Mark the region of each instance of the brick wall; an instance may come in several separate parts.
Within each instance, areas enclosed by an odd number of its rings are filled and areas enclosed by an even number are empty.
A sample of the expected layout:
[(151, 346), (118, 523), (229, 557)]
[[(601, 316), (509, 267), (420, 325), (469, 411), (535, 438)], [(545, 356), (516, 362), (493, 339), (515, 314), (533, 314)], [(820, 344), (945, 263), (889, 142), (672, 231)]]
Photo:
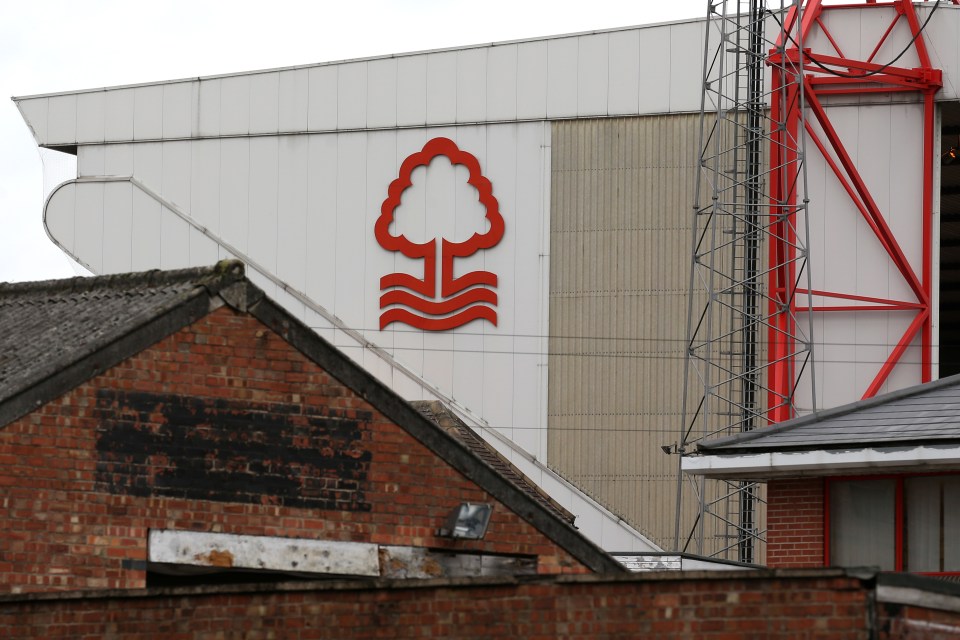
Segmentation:
[[(876, 581), (835, 570), (790, 570), (774, 572), (628, 575), (621, 578), (593, 576), (538, 578), (521, 582), (500, 580), (438, 581), (414, 585), (382, 585), (378, 588), (336, 583), (290, 584), (277, 588), (243, 587), (167, 590), (86, 597), (82, 594), (0, 597), (0, 637), (87, 638), (134, 636), (141, 638), (239, 637), (252, 638), (511, 638), (708, 638), (716, 640), (803, 638), (838, 640), (876, 638), (885, 628), (891, 639), (932, 637), (914, 624), (912, 635), (889, 635), (903, 621), (900, 607), (871, 604), (877, 600)], [(939, 631), (960, 629), (960, 614), (934, 611), (928, 621)], [(922, 619), (915, 611), (910, 620)]]
[(767, 564), (771, 567), (821, 567), (824, 563), (824, 483), (822, 479), (800, 479), (772, 480), (768, 483), (767, 528)]
[[(154, 528), (356, 541), (538, 556), (539, 573), (584, 572), (588, 570), (515, 513), (503, 506), (252, 317), (224, 307), (0, 430), (0, 592), (144, 587), (147, 531)], [(434, 536), (448, 512), (463, 500), (495, 504), (487, 536), (483, 541), (454, 541)]]
[(953, 640), (960, 636), (960, 616), (953, 612), (917, 606), (883, 603), (878, 608), (878, 640), (912, 640), (920, 638), (928, 640)]

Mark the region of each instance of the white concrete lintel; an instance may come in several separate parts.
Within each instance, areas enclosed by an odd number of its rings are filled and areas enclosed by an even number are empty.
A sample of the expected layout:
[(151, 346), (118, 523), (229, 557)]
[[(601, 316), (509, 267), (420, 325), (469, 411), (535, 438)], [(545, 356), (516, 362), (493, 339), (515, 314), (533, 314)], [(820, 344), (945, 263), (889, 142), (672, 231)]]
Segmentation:
[(148, 556), (149, 562), (192, 566), (357, 576), (380, 576), (378, 544), (332, 541), (170, 530), (150, 530), (148, 537)]

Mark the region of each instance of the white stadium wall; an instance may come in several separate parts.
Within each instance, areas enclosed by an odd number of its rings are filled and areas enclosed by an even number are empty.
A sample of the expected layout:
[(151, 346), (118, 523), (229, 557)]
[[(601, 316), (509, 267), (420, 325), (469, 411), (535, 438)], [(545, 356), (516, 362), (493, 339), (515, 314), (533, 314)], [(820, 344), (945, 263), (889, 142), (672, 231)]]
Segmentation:
[[(559, 327), (603, 327), (585, 317), (598, 291), (569, 285), (571, 276), (621, 268), (597, 247), (577, 247), (595, 230), (613, 238), (625, 226), (593, 229), (584, 214), (597, 203), (577, 204), (560, 185), (588, 184), (611, 203), (621, 168), (664, 193), (615, 202), (618, 208), (670, 206), (671, 212), (641, 210), (620, 245), (641, 247), (652, 255), (622, 263), (636, 270), (602, 292), (644, 311), (682, 307), (676, 276), (688, 268), (688, 215), (694, 184), (680, 185), (696, 164), (695, 113), (700, 109), (704, 22), (685, 22), (275, 70), (14, 99), (39, 145), (78, 154), (78, 176), (55, 190), (44, 207), (47, 230), (62, 249), (97, 273), (210, 264), (223, 256), (243, 259), (254, 282), (408, 399), (440, 398), (577, 517), (582, 531), (608, 550), (639, 551), (670, 543), (673, 460), (660, 468), (648, 452), (677, 439), (682, 368), (661, 363), (683, 358), (682, 319), (670, 319), (658, 332), (614, 326), (613, 333), (634, 340), (663, 340), (656, 348), (636, 347), (629, 357), (632, 381), (584, 379), (593, 371), (615, 377), (603, 352), (554, 364), (549, 343)], [(505, 229), (499, 241), (453, 261), (453, 278), (480, 271), (496, 275), (483, 304), (497, 315), (441, 331), (427, 331), (397, 322), (381, 328), (381, 277), (398, 272), (424, 278), (424, 262), (385, 248), (374, 232), (389, 190), (406, 160), (440, 137), (472, 156), (492, 189)], [(922, 243), (916, 205), (920, 192), (919, 107), (909, 96), (894, 101), (867, 99), (827, 107), (912, 264), (918, 265)], [(808, 154), (812, 288), (894, 299), (909, 293), (822, 158)], [(856, 312), (815, 318), (818, 404), (823, 408), (858, 399), (908, 322), (893, 312)], [(438, 237), (460, 243), (495, 226), (478, 203), (478, 189), (465, 185), (471, 170), (442, 156), (413, 170), (389, 230), (417, 245)], [(690, 162), (673, 152), (667, 181), (653, 142), (619, 145), (630, 150), (629, 166), (583, 154), (604, 153), (606, 141), (556, 150), (553, 144), (602, 130), (611, 142), (669, 124), (682, 134)], [(926, 35), (934, 65), (944, 70), (944, 87), (937, 100), (956, 100), (960, 65), (960, 10), (942, 6)], [(831, 28), (865, 44), (884, 20), (853, 9), (831, 13)], [(550, 390), (600, 388), (603, 407), (587, 412), (547, 396)], [(590, 462), (564, 448), (589, 446), (590, 435), (570, 436), (569, 430), (605, 429), (608, 415), (624, 438), (597, 442)], [(918, 357), (910, 349), (883, 389), (890, 390), (919, 382)], [(616, 490), (583, 479), (598, 476), (614, 453), (618, 458)], [(564, 265), (551, 262), (556, 239), (564, 241)], [(896, 34), (887, 46), (894, 52), (909, 42)], [(591, 182), (593, 166), (615, 179)], [(592, 127), (590, 119), (615, 119), (609, 127)], [(651, 244), (647, 231), (662, 233), (663, 242)], [(640, 321), (633, 312), (622, 314), (622, 324)], [(551, 304), (565, 315), (550, 318)]]

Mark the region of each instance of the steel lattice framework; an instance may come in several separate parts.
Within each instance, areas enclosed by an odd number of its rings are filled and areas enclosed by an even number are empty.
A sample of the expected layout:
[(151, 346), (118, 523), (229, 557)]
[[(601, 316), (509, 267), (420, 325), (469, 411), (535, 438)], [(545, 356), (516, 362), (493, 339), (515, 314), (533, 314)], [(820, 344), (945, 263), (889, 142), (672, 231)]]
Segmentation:
[[(904, 312), (913, 315), (910, 324), (877, 371), (862, 397), (875, 396), (910, 345), (919, 342), (922, 354), (921, 377), (924, 383), (932, 376), (931, 282), (934, 149), (934, 95), (941, 85), (940, 71), (932, 68), (922, 32), (936, 8), (922, 25), (911, 1), (865, 2), (859, 9), (894, 8), (893, 18), (866, 60), (844, 56), (841, 38), (828, 30), (823, 12), (852, 5), (824, 6), (822, 0), (770, 3), (763, 0), (719, 0), (710, 3), (705, 47), (699, 178), (695, 191), (684, 415), (678, 453), (691, 453), (698, 440), (746, 431), (793, 418), (798, 414), (798, 388), (807, 389), (802, 405), (816, 409), (812, 343), (813, 314), (858, 311)], [(917, 92), (923, 103), (923, 180), (921, 201), (916, 203), (916, 221), (922, 228), (923, 247), (920, 269), (910, 263), (823, 105), (828, 96), (875, 95)], [(812, 288), (809, 268), (806, 163), (808, 144), (812, 153), (819, 153), (912, 292), (912, 299), (896, 300)], [(754, 483), (684, 482), (678, 473), (676, 549), (709, 554), (760, 562), (755, 543), (764, 537), (758, 526), (758, 494)], [(910, 33), (908, 48), (890, 62), (874, 60), (901, 23)], [(920, 66), (906, 69), (895, 64), (907, 49), (913, 49)], [(683, 496), (692, 490), (697, 508), (682, 511)], [(684, 512), (697, 514), (690, 528), (681, 528)], [(823, 51), (814, 51), (805, 44), (815, 36)]]

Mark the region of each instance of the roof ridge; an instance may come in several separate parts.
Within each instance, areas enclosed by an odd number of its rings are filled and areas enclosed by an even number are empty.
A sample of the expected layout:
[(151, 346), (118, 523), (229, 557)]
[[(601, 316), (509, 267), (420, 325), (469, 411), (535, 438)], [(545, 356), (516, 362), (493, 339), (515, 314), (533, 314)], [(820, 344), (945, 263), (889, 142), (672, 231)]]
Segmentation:
[(136, 286), (156, 287), (194, 282), (207, 288), (214, 293), (227, 286), (245, 278), (245, 268), (241, 261), (233, 259), (224, 259), (212, 266), (194, 267), (175, 270), (153, 269), (139, 272), (94, 276), (79, 276), (70, 278), (25, 282), (0, 282), (0, 300), (4, 296), (14, 294), (39, 293), (83, 293), (103, 289), (129, 289)]

